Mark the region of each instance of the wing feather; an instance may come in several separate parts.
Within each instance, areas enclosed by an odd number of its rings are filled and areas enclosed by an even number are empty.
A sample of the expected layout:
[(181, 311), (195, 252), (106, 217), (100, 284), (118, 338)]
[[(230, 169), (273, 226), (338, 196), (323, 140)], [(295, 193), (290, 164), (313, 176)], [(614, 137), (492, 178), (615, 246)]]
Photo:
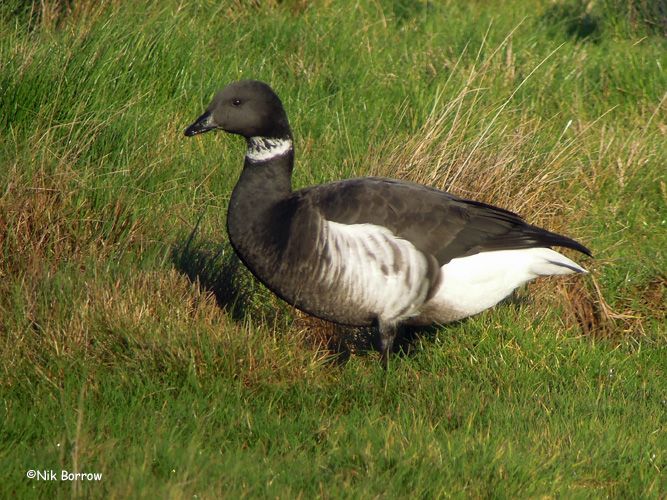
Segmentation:
[(408, 240), (425, 255), (432, 255), (441, 266), (455, 258), (488, 251), (557, 246), (571, 248), (590, 255), (590, 251), (575, 240), (526, 223), (520, 216), (510, 211), (480, 202), (461, 199), (443, 191), (417, 184), (381, 178), (364, 178), (341, 181), (314, 187), (298, 192), (299, 196), (304, 198), (328, 220), (341, 224), (370, 224), (386, 228), (399, 238)]

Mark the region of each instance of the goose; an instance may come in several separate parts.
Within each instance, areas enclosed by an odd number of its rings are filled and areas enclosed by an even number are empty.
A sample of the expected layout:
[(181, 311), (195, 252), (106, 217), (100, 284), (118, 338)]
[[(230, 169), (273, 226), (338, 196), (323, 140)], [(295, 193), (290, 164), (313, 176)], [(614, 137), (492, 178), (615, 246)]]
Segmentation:
[(289, 121), (280, 99), (268, 84), (255, 80), (235, 81), (216, 93), (206, 110), (184, 132), (187, 137), (218, 129), (245, 137), (247, 144), (244, 165), (230, 198), (227, 217), (227, 232), (233, 249), (245, 266), (276, 295), (303, 312), (338, 324), (359, 327), (373, 326), (385, 369), (400, 325), (444, 324), (472, 316), (496, 305), (520, 286), (540, 276), (586, 273), (584, 268), (550, 247), (570, 248), (591, 256), (591, 252), (577, 241), (529, 224), (516, 213), (484, 203), (465, 199), (431, 187), (405, 181), (376, 177), (355, 178), (294, 190), (291, 182), (295, 152)]

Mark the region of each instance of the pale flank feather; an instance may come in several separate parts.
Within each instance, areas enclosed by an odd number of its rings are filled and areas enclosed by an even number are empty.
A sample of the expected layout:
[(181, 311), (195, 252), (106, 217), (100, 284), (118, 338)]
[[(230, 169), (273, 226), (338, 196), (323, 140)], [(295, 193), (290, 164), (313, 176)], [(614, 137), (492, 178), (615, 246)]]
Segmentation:
[(370, 224), (361, 224), (349, 225), (327, 221), (324, 227), (328, 249), (331, 253), (331, 262), (327, 265), (321, 266), (319, 278), (328, 283), (344, 301), (370, 313), (387, 322), (398, 322), (417, 314), (429, 291), (430, 283), (428, 276), (429, 268), (427, 258), (408, 241), (398, 238), (388, 229)]

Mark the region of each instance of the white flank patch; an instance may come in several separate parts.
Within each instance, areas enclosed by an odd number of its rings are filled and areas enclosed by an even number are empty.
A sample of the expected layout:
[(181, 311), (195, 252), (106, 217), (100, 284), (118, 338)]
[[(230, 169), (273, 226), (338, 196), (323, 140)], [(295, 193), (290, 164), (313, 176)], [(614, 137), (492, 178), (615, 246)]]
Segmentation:
[(546, 248), (530, 248), (525, 249), (484, 252), (466, 257), (454, 259), (441, 268), (441, 283), (432, 299), (425, 305), (423, 317), (417, 317), (415, 323), (436, 321), (442, 323), (454, 321), (476, 314), (495, 305), (511, 294), (514, 289), (540, 276), (567, 274), (577, 272), (586, 273), (584, 269), (566, 257), (553, 250)]
[(408, 241), (399, 238), (386, 228), (371, 224), (359, 224), (349, 225), (326, 221), (323, 228), (326, 244), (330, 252), (331, 262), (321, 266), (319, 279), (329, 284), (336, 293), (341, 304), (372, 314), (386, 322), (398, 322), (417, 314), (427, 295), (430, 285), (427, 278), (428, 264), (426, 257)]
[(283, 155), (292, 149), (293, 145), (291, 139), (285, 139), (258, 137), (251, 137), (248, 141), (248, 148), (246, 154), (247, 159), (254, 162), (261, 162), (270, 160)]

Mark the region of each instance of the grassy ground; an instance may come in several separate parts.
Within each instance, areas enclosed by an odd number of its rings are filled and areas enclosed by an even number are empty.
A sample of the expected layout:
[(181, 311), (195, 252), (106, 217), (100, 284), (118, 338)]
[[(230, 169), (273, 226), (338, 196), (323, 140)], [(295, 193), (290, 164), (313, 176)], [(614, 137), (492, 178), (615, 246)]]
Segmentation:
[[(320, 2), (287, 1), (258, 8), (250, 2), (62, 2), (4, 2), (0, 7), (0, 424), (0, 496), (111, 497), (323, 496), (664, 497), (667, 493), (667, 338), (665, 326), (667, 107), (667, 41), (659, 2), (508, 1), (498, 5), (483, 1), (409, 2), (402, 1)], [(516, 300), (464, 322), (422, 333), (384, 374), (364, 332), (341, 332), (292, 311), (251, 279), (232, 255), (224, 229), (225, 208), (244, 155), (242, 141), (218, 133), (187, 141), (181, 133), (223, 83), (248, 76), (270, 82), (282, 96), (294, 127), (298, 158), (294, 184), (300, 186), (356, 175), (379, 174), (416, 180), (519, 211), (531, 221), (579, 238), (594, 251), (595, 260), (580, 259), (592, 272), (589, 277), (540, 282), (521, 292)], [(102, 481), (49, 481), (26, 478), (29, 469), (103, 473)]]

